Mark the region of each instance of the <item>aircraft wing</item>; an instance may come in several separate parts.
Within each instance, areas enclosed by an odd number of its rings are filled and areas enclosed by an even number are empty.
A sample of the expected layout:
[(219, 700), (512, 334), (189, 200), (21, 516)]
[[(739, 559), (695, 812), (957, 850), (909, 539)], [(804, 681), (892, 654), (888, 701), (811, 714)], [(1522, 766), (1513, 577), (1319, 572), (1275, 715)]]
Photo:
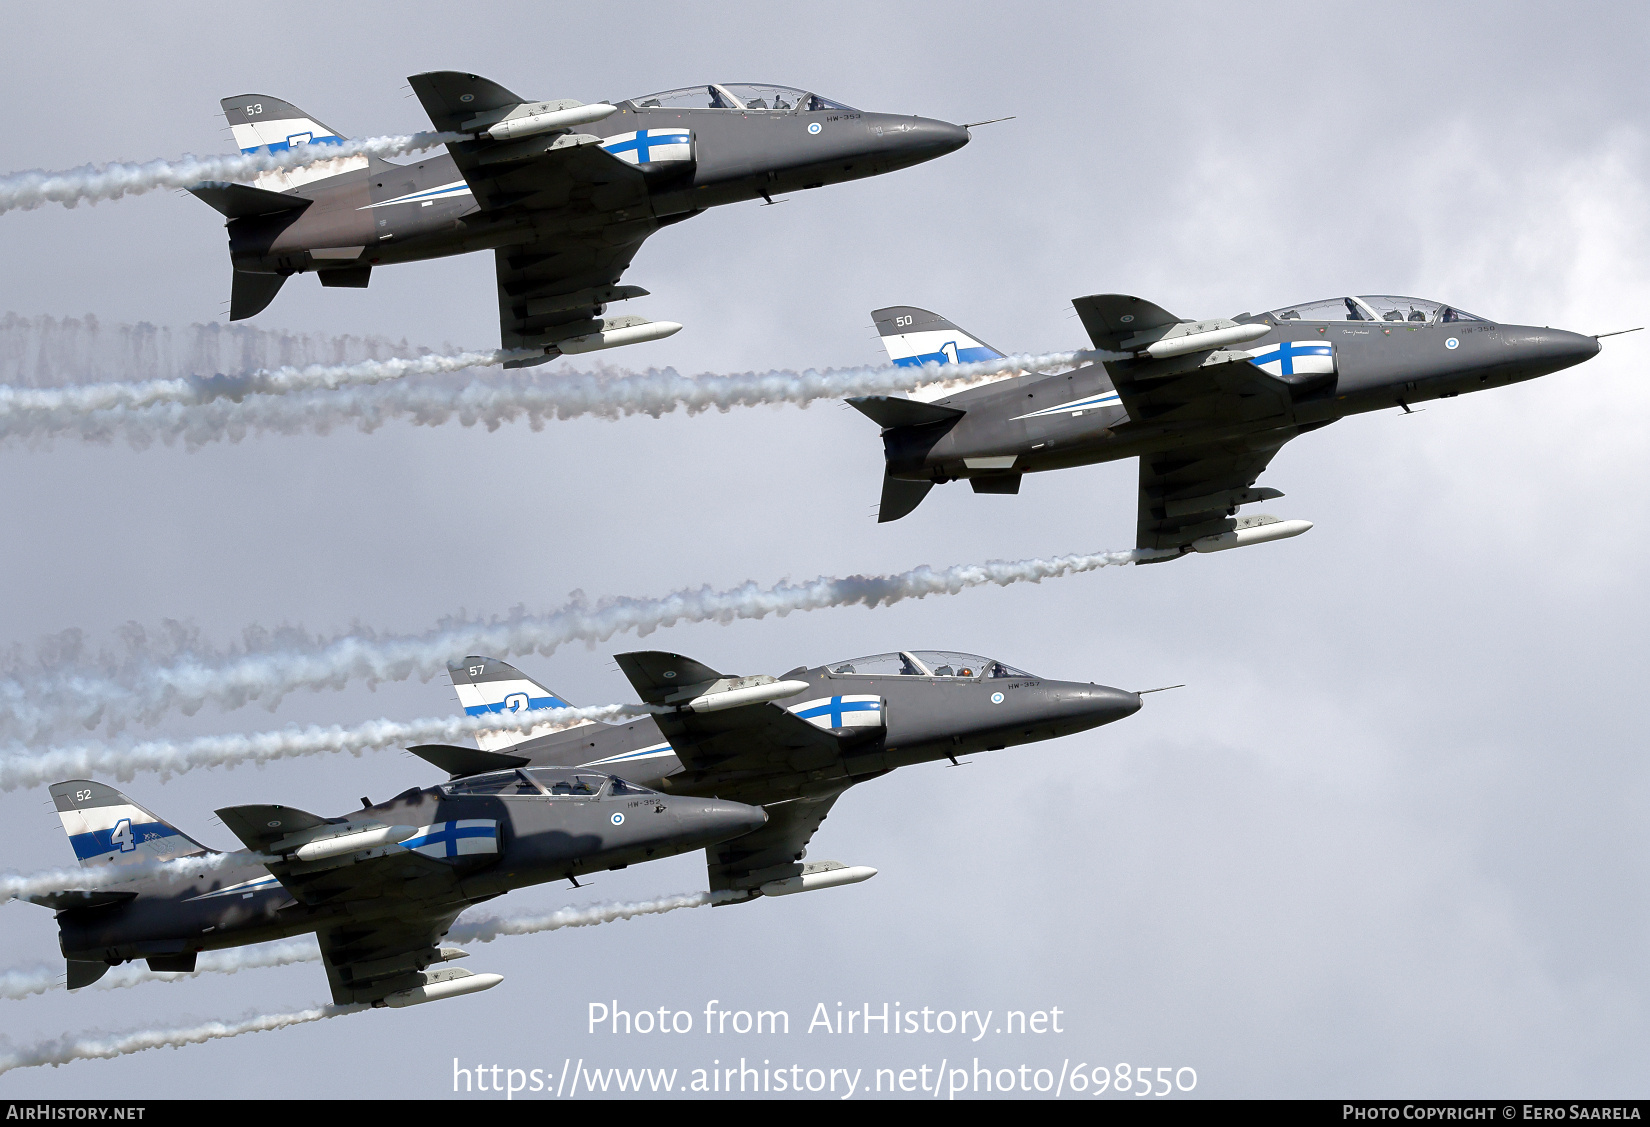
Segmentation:
[[(775, 702), (744, 705), (711, 712), (678, 711), (657, 714), (654, 718), (687, 773), (681, 779), (698, 789), (708, 787), (721, 797), (738, 799), (742, 784), (761, 782), (763, 792), (771, 794), (776, 783), (783, 784), (785, 776), (793, 776), (797, 792), (831, 778), (846, 780), (842, 756), (860, 739), (872, 734), (873, 729), (847, 729), (843, 733), (818, 727)], [(723, 675), (682, 655), (653, 651), (619, 654), (615, 658), (644, 701), (661, 704), (691, 687), (715, 684)]]
[[(532, 349), (598, 330), (604, 304), (647, 294), (638, 287), (621, 287), (617, 283), (643, 241), (659, 226), (649, 207), (646, 177), (638, 167), (608, 154), (592, 135), (556, 132), (497, 142), (481, 136), (447, 146), (482, 212), (520, 212), (522, 239), (495, 250), (503, 348)], [(485, 78), (458, 72), (432, 72), (408, 78), (437, 130), (463, 132), (472, 118), (523, 104), (528, 100)], [(534, 358), (505, 365), (515, 367), (544, 361)]]
[(438, 942), (468, 903), (449, 910), (346, 923), (317, 932), (334, 1004), (344, 1005), (378, 1002), (388, 995), (417, 986), (421, 980), (419, 972), (430, 965), (444, 960)]
[[(1200, 537), (1231, 531), (1237, 523), (1232, 514), (1238, 505), (1279, 493), (1249, 489), (1282, 445), (1297, 433), (1290, 386), (1247, 362), (1247, 353), (1213, 349), (1157, 360), (1142, 358), (1105, 361), (1105, 366), (1129, 419), (1115, 429), (1145, 438), (1230, 428), (1231, 440), (1177, 447), (1141, 457), (1137, 548), (1183, 550)], [(1097, 349), (1125, 351), (1132, 336), (1160, 334), (1184, 322), (1151, 302), (1127, 295), (1105, 294), (1074, 299), (1073, 303)]]
[[(1258, 437), (1271, 443), (1259, 446), (1237, 439), (1229, 443), (1179, 448), (1140, 457), (1137, 548), (1183, 551), (1198, 538), (1230, 531), (1238, 524), (1232, 512), (1262, 472), (1287, 439), (1272, 432)], [(1258, 496), (1277, 496), (1276, 491), (1266, 491)]]
[[(350, 905), (349, 922), (322, 929), (319, 936), (334, 999), (339, 1004), (376, 1001), (391, 993), (416, 985), (417, 971), (439, 958), (435, 942), (469, 904), (459, 888), (460, 872), (450, 863), (395, 845), (319, 862), (269, 861), (267, 868), (293, 898), (309, 906)], [(287, 833), (322, 829), (337, 823), (294, 808), (274, 805), (244, 805), (217, 810), (220, 819), (251, 849), (262, 852)]]
[[(562, 234), (537, 241), (497, 248), (494, 253), (500, 318), (501, 348), (508, 350), (544, 348), (571, 337), (600, 331), (605, 302), (646, 295), (640, 287), (617, 285), (644, 240), (657, 226), (650, 218), (644, 223), (625, 223), (604, 229), (600, 238), (585, 234)], [(553, 358), (553, 353), (544, 357), (507, 361), (505, 367), (529, 366)]]
[(770, 819), (764, 827), (752, 833), (706, 848), (710, 890), (754, 889), (766, 882), (800, 875), (803, 871), (801, 860), (811, 839), (836, 801), (847, 787), (826, 793), (774, 803), (765, 807)]

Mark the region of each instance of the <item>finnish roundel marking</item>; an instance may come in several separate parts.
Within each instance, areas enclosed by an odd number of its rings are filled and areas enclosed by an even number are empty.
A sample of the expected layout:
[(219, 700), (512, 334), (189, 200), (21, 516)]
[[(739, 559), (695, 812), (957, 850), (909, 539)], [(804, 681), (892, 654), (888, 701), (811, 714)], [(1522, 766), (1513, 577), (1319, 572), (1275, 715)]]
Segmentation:
[(266, 825), (270, 828), (276, 828), (280, 827), (282, 823), (277, 820), (273, 821), (269, 821)]
[(473, 101), (474, 95), (470, 93), (467, 93), (460, 96), (460, 101), (466, 103)]
[(991, 698), (991, 702), (994, 704), (1001, 704), (1004, 699), (1004, 695), (1001, 691), (992, 693)]
[(621, 812), (616, 812), (611, 815), (611, 823), (616, 826), (623, 824), (626, 816)]
[(668, 670), (663, 672), (662, 676), (667, 679), (672, 679), (677, 676), (676, 671)]
[(822, 128), (821, 124), (817, 122), (813, 122), (808, 125), (808, 132), (811, 134), (816, 135), (820, 133)]
[(1134, 315), (1124, 315), (1120, 317), (1120, 322), (1125, 324), (1130, 323), (1134, 320)]
[(1446, 340), (1445, 344), (1446, 348), (1452, 350), (1457, 348), (1459, 344), (1458, 338), (1451, 337)]

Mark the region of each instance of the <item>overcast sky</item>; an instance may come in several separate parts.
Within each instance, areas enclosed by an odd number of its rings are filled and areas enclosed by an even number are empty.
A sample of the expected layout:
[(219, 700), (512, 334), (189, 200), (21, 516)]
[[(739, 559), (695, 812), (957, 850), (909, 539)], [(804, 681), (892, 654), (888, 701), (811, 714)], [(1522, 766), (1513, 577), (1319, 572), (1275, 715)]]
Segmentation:
[[(501, 988), (453, 1002), (0, 1078), (3, 1096), (443, 1096), (462, 1064), (702, 1067), (743, 1057), (822, 1068), (953, 1064), (1193, 1066), (1203, 1096), (1642, 1095), (1650, 1056), (1645, 759), (1646, 336), (1633, 335), (1581, 367), (1517, 387), (1346, 421), (1287, 446), (1261, 481), (1288, 493), (1267, 510), (1317, 522), (1309, 536), (1238, 552), (898, 605), (665, 630), (644, 640), (735, 673), (767, 673), (895, 648), (953, 648), (992, 655), (1047, 676), (1141, 688), (1186, 681), (1127, 721), (1074, 738), (898, 772), (844, 797), (809, 852), (881, 870), (852, 888), (476, 945), (466, 966), (505, 974)], [(1601, 333), (1650, 321), (1644, 9), (1638, 5), (637, 4), (620, 7), (288, 4), (244, 17), (219, 4), (7, 6), (0, 171), (228, 150), (218, 98), (248, 91), (284, 97), (348, 136), (426, 128), (404, 77), (428, 69), (470, 69), (532, 98), (614, 99), (706, 80), (800, 85), (858, 107), (968, 121), (1013, 114), (946, 159), (885, 177), (712, 212), (651, 238), (625, 278), (653, 294), (618, 311), (683, 322), (681, 334), (604, 358), (694, 372), (878, 363), (868, 310), (897, 302), (931, 308), (1008, 351), (1081, 347), (1071, 297), (1120, 290), (1201, 319), (1354, 292), (1443, 299), (1493, 319)], [(1136, 503), (1133, 461), (1031, 477), (1016, 498), (941, 487), (909, 519), (874, 524), (882, 461), (875, 426), (830, 404), (486, 430), (452, 425), (148, 450), (77, 443), (0, 451), (0, 645), (26, 647), (69, 627), (111, 645), (121, 624), (184, 620), (226, 645), (250, 625), (421, 631), (449, 613), (554, 608), (574, 589), (597, 596), (1131, 547)], [(219, 318), (230, 284), (221, 219), (188, 195), (160, 192), (107, 204), (4, 214), (0, 311), (182, 326)], [(294, 278), (255, 325), (491, 349), (499, 333), (490, 255), (379, 269), (364, 292)], [(15, 1042), (299, 1009), (329, 996), (313, 965), (0, 1003), (0, 1029)], [(330, 815), (440, 777), (418, 759), (389, 752), (119, 785), (214, 848), (234, 845), (213, 808), (279, 801)], [(279, 707), (172, 717), (154, 731), (174, 735), (436, 715), (456, 706), (444, 682), (291, 696)], [(815, 1003), (1063, 1012), (1065, 1033), (993, 1039), (803, 1034)], [(791, 1037), (606, 1037), (585, 1032), (589, 1002), (789, 1010)], [(509, 896), (510, 911), (704, 888), (701, 854)], [(629, 637), (517, 663), (578, 704), (634, 699), (608, 655), (640, 646)], [(72, 856), (43, 790), (0, 795), (8, 869), (55, 869)], [(59, 959), (50, 913), (19, 902), (0, 909), (8, 967)]]

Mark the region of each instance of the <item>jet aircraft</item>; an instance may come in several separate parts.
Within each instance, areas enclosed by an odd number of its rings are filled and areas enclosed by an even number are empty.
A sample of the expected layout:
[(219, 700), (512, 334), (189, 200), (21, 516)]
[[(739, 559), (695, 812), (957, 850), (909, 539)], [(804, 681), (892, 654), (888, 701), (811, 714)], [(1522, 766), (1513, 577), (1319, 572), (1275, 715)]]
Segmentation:
[[(1600, 337), (1552, 329), (1499, 323), (1439, 302), (1396, 296), (1335, 297), (1227, 319), (1188, 321), (1137, 297), (1104, 293), (1072, 301), (1094, 345), (1113, 357), (1063, 373), (992, 378), (961, 390), (907, 398), (872, 396), (848, 401), (882, 427), (886, 467), (878, 522), (894, 521), (912, 512), (935, 484), (967, 478), (976, 493), (1017, 494), (1023, 474), (1139, 457), (1137, 546), (1160, 554), (1140, 562), (1162, 562), (1192, 551), (1209, 552), (1298, 535), (1312, 524), (1260, 515), (1236, 517), (1239, 507), (1284, 495), (1255, 483), (1284, 442), (1346, 416), (1502, 386), (1565, 369), (1597, 355)], [(1003, 355), (930, 311), (900, 305), (872, 313), (885, 347), (894, 364), (967, 363)]]
[[(477, 736), (477, 748), (429, 746), (410, 749), (477, 787), (489, 778), (509, 786), (509, 770), (547, 766), (605, 772), (672, 795), (713, 796), (761, 805), (769, 816), (764, 827), (708, 847), (709, 887), (758, 895), (783, 895), (863, 881), (877, 870), (833, 861), (802, 863), (809, 841), (834, 804), (848, 788), (901, 767), (1069, 735), (1127, 717), (1142, 707), (1139, 694), (1093, 684), (1050, 680), (979, 655), (939, 651), (898, 651), (770, 676), (732, 677), (678, 654), (647, 651), (616, 655), (618, 663), (644, 702), (671, 711), (619, 724), (589, 724), (549, 733), (495, 731)], [(449, 667), (461, 703), (469, 716), (566, 707), (567, 702), (501, 660), (473, 656)]]
[[(494, 252), (503, 348), (542, 352), (509, 365), (541, 364), (551, 357), (667, 337), (682, 326), (635, 317), (603, 317), (607, 306), (648, 292), (619, 282), (643, 241), (657, 230), (713, 207), (877, 175), (934, 159), (968, 143), (968, 127), (917, 117), (861, 111), (807, 90), (756, 83), (714, 83), (588, 105), (572, 100), (532, 101), (477, 75), (444, 71), (413, 75), (409, 81), (437, 130), (469, 134), (442, 154), (404, 165), (359, 155), (261, 175), (252, 186), (209, 182), (190, 190), (226, 216), (233, 273), (231, 320), (251, 317), (266, 308), (290, 275), (313, 270), (324, 286), (366, 287), (374, 267), (481, 250)], [(250, 93), (220, 102), (242, 152), (340, 143), (340, 134), (284, 100)]]
[[(240, 805), (216, 812), (250, 851), (279, 860), (202, 868), (182, 881), (149, 876), (106, 887), (25, 897), (55, 910), (71, 990), (95, 982), (112, 965), (142, 957), (153, 971), (192, 972), (199, 952), (316, 932), (335, 1003), (402, 1006), (475, 992), (498, 984), (502, 976), (429, 966), (466, 956), (463, 950), (438, 944), (458, 915), (469, 906), (522, 887), (681, 853), (748, 832), (766, 822), (763, 810), (740, 803), (659, 793), (596, 769), (571, 771), (546, 766), (409, 791), (334, 819), (279, 805)], [(49, 790), (81, 865), (90, 869), (168, 858), (182, 865), (213, 852), (113, 788), (86, 779), (55, 783)]]

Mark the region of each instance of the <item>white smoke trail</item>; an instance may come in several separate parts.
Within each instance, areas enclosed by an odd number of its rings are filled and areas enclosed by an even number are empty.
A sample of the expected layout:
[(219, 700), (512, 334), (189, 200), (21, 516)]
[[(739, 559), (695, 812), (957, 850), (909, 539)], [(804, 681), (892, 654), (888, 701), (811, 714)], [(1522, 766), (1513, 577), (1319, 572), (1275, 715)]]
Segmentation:
[(23, 388), (54, 387), (119, 380), (129, 382), (286, 368), (351, 365), (364, 361), (414, 358), (433, 353), (459, 353), (450, 343), (436, 348), (415, 347), (407, 341), (371, 335), (307, 333), (262, 328), (248, 322), (191, 324), (179, 327), (105, 321), (89, 314), (79, 317), (26, 316), (0, 313), (0, 384)]
[[(565, 907), (549, 913), (512, 916), (487, 916), (457, 923), (444, 938), (455, 943), (487, 943), (503, 937), (540, 933), (572, 927), (585, 927), (741, 899), (747, 894), (728, 891), (673, 894), (640, 901), (610, 902)], [(152, 981), (175, 981), (207, 974), (233, 974), (240, 971), (320, 961), (320, 950), (312, 938), (260, 944), (236, 949), (200, 953), (194, 972), (151, 972), (137, 962), (110, 969), (95, 985), (94, 989), (124, 989)], [(65, 976), (62, 970), (39, 966), (0, 972), (0, 999), (21, 999), (56, 988)]]
[(49, 1065), (54, 1067), (78, 1060), (107, 1059), (155, 1048), (174, 1047), (282, 1028), (363, 1011), (369, 1007), (362, 1005), (339, 1006), (327, 1005), (290, 1013), (257, 1015), (237, 1022), (214, 1021), (182, 1029), (157, 1029), (110, 1035), (97, 1039), (93, 1036), (69, 1034), (33, 1045), (0, 1051), (0, 1074), (19, 1068)]
[(422, 132), (410, 135), (386, 136), (296, 147), (277, 152), (266, 151), (199, 157), (187, 154), (176, 160), (159, 159), (139, 164), (117, 163), (58, 171), (32, 170), (0, 176), (0, 213), (15, 209), (33, 209), (52, 202), (72, 208), (81, 202), (95, 203), (164, 188), (186, 188), (208, 181), (248, 181), (260, 173), (358, 155), (388, 157), (432, 148), (450, 142), (468, 139), (469, 134)]
[[(203, 974), (234, 974), (240, 971), (319, 961), (321, 956), (313, 937), (300, 940), (286, 940), (227, 950), (200, 953), (193, 972), (155, 972), (136, 962), (112, 968), (90, 988), (95, 989), (125, 989), (151, 981), (173, 981), (197, 977)], [(43, 966), (0, 971), (0, 1000), (18, 1000), (61, 987), (65, 977), (64, 969)]]
[(36, 754), (16, 750), (0, 759), (0, 791), (44, 785), (65, 777), (109, 776), (128, 782), (141, 772), (158, 773), (162, 780), (198, 768), (222, 767), (341, 752), (359, 756), (368, 751), (422, 743), (447, 743), (481, 731), (555, 731), (585, 723), (648, 715), (664, 710), (639, 703), (566, 707), (472, 716), (446, 716), (407, 721), (376, 720), (348, 728), (337, 725), (298, 727), (246, 735), (237, 734), (203, 737), (188, 741), (154, 740), (120, 746), (89, 744), (50, 748)]
[(531, 934), (571, 927), (585, 927), (688, 908), (693, 908), (745, 898), (746, 893), (729, 891), (707, 892), (681, 893), (643, 901), (601, 903), (577, 907), (569, 906), (543, 915), (504, 917), (484, 917), (455, 924), (445, 938), (458, 943), (491, 942), (501, 937)]
[(64, 971), (60, 968), (38, 967), (16, 968), (0, 972), (0, 999), (15, 1000), (42, 993), (57, 986), (64, 977)]
[(0, 873), (0, 904), (13, 899), (58, 892), (97, 890), (145, 879), (154, 879), (170, 883), (196, 878), (208, 871), (263, 863), (276, 859), (245, 851), (234, 851), (222, 853), (202, 853), (174, 859), (170, 858), (119, 864), (107, 864), (29, 874)]
[(370, 384), (414, 374), (443, 374), (496, 363), (518, 354), (494, 351), (363, 361), (346, 365), (316, 365), (259, 370), (245, 375), (195, 376), (134, 382), (113, 382), (49, 388), (0, 386), (0, 439), (49, 436), (75, 430), (84, 416), (95, 413), (140, 411), (155, 406), (200, 406), (222, 399), (240, 402), (248, 396), (337, 389), (342, 386)]
[(460, 386), (431, 380), (367, 388), (399, 376), (495, 365), (528, 352), (478, 352), (259, 373), (47, 390), (0, 387), (0, 442), (73, 437), (94, 442), (123, 438), (137, 448), (180, 441), (191, 450), (216, 441), (238, 441), (250, 434), (323, 434), (351, 425), (368, 432), (393, 419), (430, 427), (453, 421), (495, 429), (523, 417), (537, 430), (548, 420), (591, 416), (612, 419), (641, 413), (655, 417), (681, 409), (689, 413), (782, 403), (804, 406), (819, 400), (970, 384), (984, 375), (1052, 370), (1111, 354), (1084, 351), (1022, 356), (965, 365), (930, 365), (685, 376), (670, 369), (642, 372), (520, 372), (488, 375)]
[(365, 627), (327, 638), (291, 629), (274, 638), (255, 637), (256, 648), (215, 652), (194, 641), (165, 661), (135, 647), (125, 662), (96, 669), (73, 662), (40, 678), (12, 677), (0, 680), (0, 729), (29, 741), (59, 726), (152, 722), (173, 708), (191, 714), (208, 703), (230, 710), (260, 699), (274, 707), (285, 694), (301, 689), (339, 688), (357, 678), (371, 685), (441, 674), (454, 654), (483, 653), (504, 658), (537, 652), (546, 656), (570, 641), (601, 642), (624, 631), (643, 636), (678, 623), (723, 623), (836, 607), (890, 605), (904, 600), (956, 594), (977, 586), (1030, 583), (1158, 557), (1161, 553), (1140, 549), (1011, 561), (992, 561), (941, 568), (924, 565), (898, 574), (825, 577), (761, 587), (753, 581), (729, 589), (687, 588), (656, 598), (609, 597), (592, 604), (576, 591), (571, 602), (549, 613), (529, 614), (524, 609), (486, 620), (456, 618), (418, 635), (380, 635)]

